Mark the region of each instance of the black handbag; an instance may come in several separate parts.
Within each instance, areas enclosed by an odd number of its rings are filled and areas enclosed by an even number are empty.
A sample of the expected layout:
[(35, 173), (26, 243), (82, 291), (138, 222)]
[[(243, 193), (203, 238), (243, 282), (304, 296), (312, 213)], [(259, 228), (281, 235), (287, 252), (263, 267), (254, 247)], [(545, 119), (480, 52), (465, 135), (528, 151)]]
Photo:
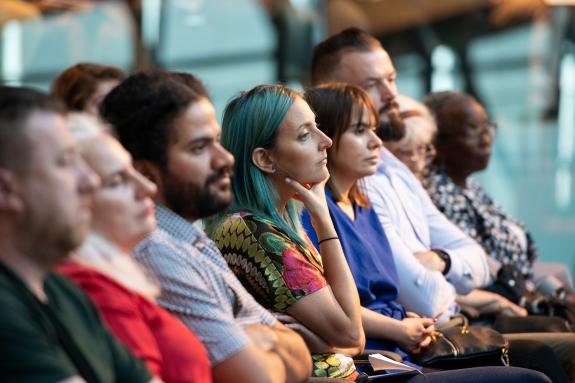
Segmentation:
[(505, 366), (509, 367), (509, 344), (506, 338), (500, 333), (490, 328), (476, 326), (470, 327), (465, 316), (461, 315), (456, 317), (440, 330), (436, 330), (433, 335), (434, 340), (430, 345), (414, 356), (413, 361), (423, 366), (441, 368), (445, 366), (452, 368), (458, 364), (475, 364), (480, 365), (487, 361), (494, 363), (498, 361)]

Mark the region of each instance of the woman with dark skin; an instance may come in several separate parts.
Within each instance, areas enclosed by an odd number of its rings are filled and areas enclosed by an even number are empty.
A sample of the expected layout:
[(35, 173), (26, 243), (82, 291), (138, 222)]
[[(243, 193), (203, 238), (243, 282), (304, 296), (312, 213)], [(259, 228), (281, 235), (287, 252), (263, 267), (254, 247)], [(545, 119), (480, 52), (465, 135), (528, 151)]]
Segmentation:
[(463, 93), (447, 92), (437, 92), (427, 96), (425, 102), (434, 114), (437, 123), (438, 131), (435, 141), (437, 155), (428, 175), (423, 182), (436, 206), (453, 222), (482, 245), (489, 256), (503, 265), (513, 264), (517, 267), (525, 279), (546, 287), (555, 286), (555, 291), (571, 290), (570, 276), (563, 265), (536, 262), (538, 252), (531, 236), (522, 223), (513, 218), (492, 200), (471, 175), (487, 168), (490, 159), (496, 124), (490, 121), (484, 108), (472, 97)]

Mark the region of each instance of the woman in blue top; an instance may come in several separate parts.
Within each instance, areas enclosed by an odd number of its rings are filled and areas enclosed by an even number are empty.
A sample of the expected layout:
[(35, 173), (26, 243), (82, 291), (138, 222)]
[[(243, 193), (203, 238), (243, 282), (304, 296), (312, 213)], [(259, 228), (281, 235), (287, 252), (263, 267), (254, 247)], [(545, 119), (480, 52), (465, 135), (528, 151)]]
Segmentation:
[[(334, 144), (328, 153), (328, 166), (331, 176), (326, 185), (326, 193), (329, 210), (340, 241), (357, 286), (363, 308), (362, 316), (367, 338), (366, 347), (395, 351), (408, 359), (408, 355), (403, 350), (412, 353), (429, 344), (434, 327), (434, 319), (420, 317), (414, 313), (407, 313), (401, 305), (395, 301), (398, 295), (398, 279), (392, 254), (386, 237), (375, 213), (369, 206), (369, 201), (361, 186), (361, 179), (374, 173), (379, 160), (381, 141), (375, 133), (377, 114), (368, 96), (358, 88), (342, 85), (330, 85), (309, 90), (305, 96), (315, 112), (320, 129), (333, 140)], [(304, 227), (313, 243), (318, 244), (307, 213), (303, 217)]]
[[(377, 113), (368, 95), (362, 89), (342, 84), (328, 84), (306, 91), (305, 98), (316, 114), (316, 122), (321, 130), (332, 139), (332, 145), (328, 150), (328, 168), (331, 176), (326, 185), (326, 197), (330, 214), (345, 256), (354, 277), (362, 307), (362, 321), (366, 337), (366, 347), (389, 350), (399, 353), (408, 362), (414, 354), (430, 344), (435, 321), (431, 318), (423, 318), (414, 313), (406, 312), (396, 300), (398, 295), (398, 278), (395, 265), (388, 241), (375, 213), (370, 207), (368, 199), (362, 188), (361, 179), (375, 173), (382, 144), (376, 133)], [(568, 381), (556, 357), (550, 349), (537, 341), (511, 341), (510, 354), (512, 365), (533, 368), (548, 374), (554, 382)], [(311, 241), (317, 246), (318, 240), (312, 228), (308, 213), (304, 212), (302, 222)]]

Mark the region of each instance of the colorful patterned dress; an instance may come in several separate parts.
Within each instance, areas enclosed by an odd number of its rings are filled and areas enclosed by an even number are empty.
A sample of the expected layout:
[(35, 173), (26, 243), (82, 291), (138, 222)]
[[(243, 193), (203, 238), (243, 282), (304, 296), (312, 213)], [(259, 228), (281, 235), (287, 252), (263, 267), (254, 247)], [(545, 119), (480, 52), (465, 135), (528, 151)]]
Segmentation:
[[(323, 275), (323, 268), (320, 256), (311, 244), (305, 248), (297, 245), (278, 227), (268, 220), (248, 213), (236, 213), (228, 217), (220, 223), (213, 235), (213, 239), (231, 269), (246, 288), (261, 305), (272, 311), (284, 312), (298, 300), (326, 286), (327, 283)], [(314, 355), (314, 376), (345, 377), (355, 372), (353, 362), (350, 358), (337, 354)]]

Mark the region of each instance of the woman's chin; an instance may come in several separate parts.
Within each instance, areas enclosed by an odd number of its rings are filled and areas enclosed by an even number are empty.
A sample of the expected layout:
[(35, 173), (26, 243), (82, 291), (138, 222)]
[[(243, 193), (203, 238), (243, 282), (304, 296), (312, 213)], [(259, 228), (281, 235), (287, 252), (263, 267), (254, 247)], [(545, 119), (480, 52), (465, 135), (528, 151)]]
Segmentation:
[(329, 172), (326, 167), (326, 169), (322, 171), (315, 174), (309, 174), (302, 175), (296, 179), (296, 181), (303, 185), (307, 184), (311, 185), (319, 183), (323, 181), (329, 176)]

